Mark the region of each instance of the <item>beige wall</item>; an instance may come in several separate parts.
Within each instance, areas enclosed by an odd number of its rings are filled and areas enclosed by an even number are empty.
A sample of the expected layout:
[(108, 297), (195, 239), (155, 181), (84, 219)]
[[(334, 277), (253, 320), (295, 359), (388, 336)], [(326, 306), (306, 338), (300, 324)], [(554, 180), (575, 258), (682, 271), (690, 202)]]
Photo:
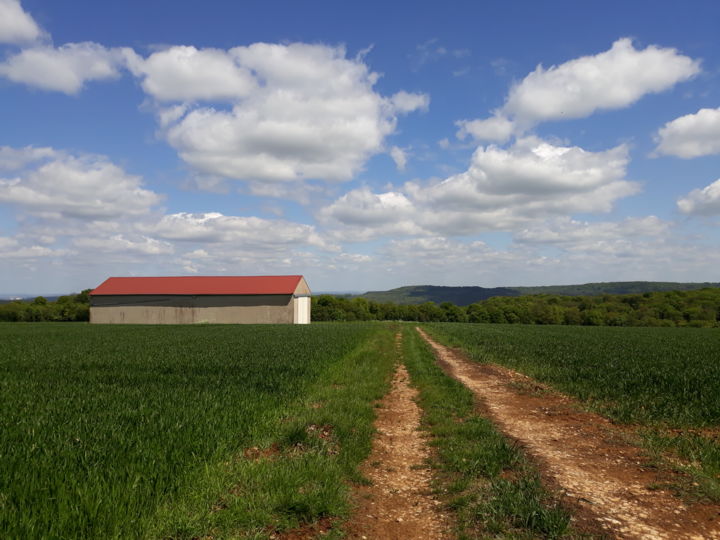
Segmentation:
[(295, 290), (294, 294), (297, 295), (303, 296), (304, 295), (308, 296), (312, 293), (311, 292), (307, 283), (304, 278), (301, 278)]
[(305, 296), (297, 297), (293, 297), (293, 322), (297, 324), (309, 324), (311, 321), (311, 303), (309, 295)]
[(215, 323), (240, 324), (271, 323), (282, 323), (291, 324), (297, 320), (296, 298), (291, 295), (205, 296), (152, 296), (148, 295), (130, 296), (120, 295), (118, 296), (91, 296), (90, 322), (104, 324), (168, 324)]

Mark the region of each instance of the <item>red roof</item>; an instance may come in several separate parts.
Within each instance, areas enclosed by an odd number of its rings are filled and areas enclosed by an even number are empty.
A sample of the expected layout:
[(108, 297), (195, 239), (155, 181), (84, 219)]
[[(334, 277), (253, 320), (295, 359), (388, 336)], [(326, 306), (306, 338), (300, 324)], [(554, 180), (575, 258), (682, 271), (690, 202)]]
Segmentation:
[(256, 295), (293, 294), (302, 278), (299, 274), (290, 276), (189, 276), (167, 277), (110, 277), (89, 294), (93, 295)]

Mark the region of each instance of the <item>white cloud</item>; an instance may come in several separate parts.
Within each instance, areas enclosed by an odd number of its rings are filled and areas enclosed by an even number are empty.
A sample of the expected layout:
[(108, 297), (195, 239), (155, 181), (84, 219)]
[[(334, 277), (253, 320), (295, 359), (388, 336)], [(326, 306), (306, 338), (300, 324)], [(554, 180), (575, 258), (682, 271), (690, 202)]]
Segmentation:
[(143, 255), (168, 255), (174, 252), (172, 244), (144, 236), (134, 239), (128, 238), (122, 234), (117, 234), (107, 237), (79, 237), (73, 239), (73, 244), (78, 247), (102, 253), (137, 253)]
[(678, 200), (677, 204), (680, 211), (686, 214), (707, 215), (720, 215), (720, 178), (704, 188), (691, 191), (687, 196)]
[[(237, 47), (227, 51), (186, 47), (172, 47), (130, 64), (133, 71), (143, 77), (143, 89), (159, 101), (183, 101), (182, 105), (160, 109), (159, 120), (168, 143), (176, 149), (183, 160), (201, 174), (259, 182), (316, 180), (345, 181), (353, 177), (371, 155), (382, 152), (384, 139), (395, 130), (397, 115), (428, 108), (429, 96), (401, 91), (387, 99), (372, 90), (378, 76), (370, 71), (361, 58), (347, 59), (345, 48), (297, 43), (286, 45), (256, 43), (246, 47)], [(190, 105), (190, 101), (228, 101), (229, 109), (209, 105)]]
[(1, 237), (0, 235), (0, 251), (3, 251), (16, 246), (18, 242), (13, 238), (5, 237)]
[(14, 171), (20, 169), (34, 162), (44, 160), (58, 156), (60, 154), (53, 149), (48, 147), (37, 147), (29, 146), (21, 148), (15, 148), (7, 146), (0, 146), (0, 171)]
[(78, 237), (73, 239), (73, 244), (79, 248), (90, 250), (94, 252), (109, 253), (117, 252), (125, 254), (134, 253), (144, 255), (161, 255), (172, 254), (174, 251), (173, 245), (169, 243), (144, 236), (134, 239), (128, 238), (122, 234), (117, 234), (107, 237)]
[(468, 235), (491, 230), (513, 230), (524, 224), (554, 216), (577, 213), (610, 211), (616, 200), (639, 192), (638, 185), (624, 179), (628, 160), (628, 148), (623, 145), (601, 152), (590, 152), (578, 147), (555, 146), (536, 137), (525, 137), (506, 150), (493, 145), (477, 148), (468, 170), (439, 181), (405, 183), (401, 191), (376, 194), (365, 188), (349, 192), (321, 211), (318, 216), (326, 223), (337, 222), (343, 225), (336, 233), (348, 239), (362, 239), (392, 231), (396, 233), (453, 236)]
[(432, 38), (416, 46), (416, 50), (410, 57), (413, 65), (413, 69), (417, 70), (426, 64), (445, 58), (461, 59), (470, 55), (469, 49), (451, 49), (441, 44), (437, 38)]
[(390, 100), (395, 110), (399, 113), (404, 114), (418, 110), (423, 111), (427, 111), (431, 100), (427, 94), (413, 93), (409, 93), (405, 91), (400, 91), (392, 96)]
[(357, 264), (368, 263), (372, 262), (374, 258), (370, 255), (354, 253), (340, 253), (335, 259), (336, 261), (341, 262), (355, 263)]
[(680, 54), (673, 48), (663, 48), (653, 45), (641, 50), (636, 49), (630, 38), (621, 38), (614, 42), (610, 50), (591, 56), (580, 57), (547, 69), (540, 65), (520, 82), (511, 88), (503, 106), (494, 112), (494, 116), (485, 120), (461, 121), (459, 135), (478, 135), (479, 139), (502, 141), (507, 132), (514, 124), (516, 132), (521, 132), (543, 121), (586, 117), (599, 110), (617, 109), (627, 107), (649, 93), (657, 93), (667, 90), (678, 83), (689, 79), (700, 73), (700, 62)]
[(600, 249), (610, 243), (626, 242), (630, 238), (661, 236), (667, 234), (672, 223), (661, 220), (656, 215), (639, 218), (630, 218), (617, 222), (591, 222), (577, 221), (567, 217), (558, 218), (535, 227), (523, 229), (514, 235), (514, 240), (518, 243), (539, 245), (543, 244), (560, 246), (570, 249)]
[(455, 123), (460, 128), (457, 133), (457, 137), (462, 140), (469, 135), (478, 140), (501, 142), (507, 141), (513, 133), (515, 126), (513, 122), (502, 116), (498, 115), (482, 120), (471, 120), (473, 121), (463, 120)]
[[(56, 153), (56, 158), (8, 179), (0, 178), (0, 202), (18, 206), (31, 213), (67, 218), (94, 219), (108, 219), (123, 216), (135, 216), (148, 213), (151, 207), (160, 202), (160, 196), (153, 192), (142, 188), (141, 178), (129, 174), (100, 156), (84, 156), (78, 157), (58, 153), (50, 149), (40, 149), (44, 154)], [(28, 159), (36, 157), (38, 149), (26, 148), (25, 152)]]
[(468, 171), (450, 177), (440, 182), (425, 184), (414, 182), (406, 183), (405, 190), (419, 207), (424, 208), (422, 223), (426, 227), (444, 234), (468, 234), (482, 230), (500, 229), (509, 230), (526, 221), (553, 215), (581, 212), (607, 212), (616, 199), (636, 193), (638, 189), (636, 185), (624, 179), (628, 159), (626, 147), (622, 145), (604, 152), (589, 152), (578, 147), (557, 147), (534, 136), (519, 140), (507, 150), (493, 145), (477, 148)]
[(165, 240), (209, 244), (222, 244), (231, 245), (234, 250), (244, 247), (251, 247), (262, 250), (282, 250), (290, 246), (305, 245), (334, 250), (315, 230), (314, 226), (279, 220), (271, 220), (255, 217), (226, 216), (220, 213), (177, 213), (164, 216), (159, 222), (143, 226), (143, 231)]
[(209, 48), (200, 50), (192, 46), (175, 46), (152, 54), (147, 59), (134, 62), (130, 66), (136, 75), (143, 77), (142, 86), (146, 93), (160, 101), (191, 101), (200, 100), (219, 101), (234, 100), (248, 96), (256, 88), (256, 82), (249, 70), (237, 63), (237, 59), (227, 51)]
[[(506, 248), (495, 249), (478, 240), (465, 242), (435, 235), (391, 241), (378, 251), (371, 266), (363, 270), (362, 277), (376, 283), (381, 282), (394, 286), (414, 284), (498, 286), (560, 284), (607, 281), (609, 276), (618, 281), (651, 280), (656, 281), (714, 281), (713, 269), (720, 263), (720, 252), (712, 246), (689, 242), (674, 230), (675, 225), (650, 216), (642, 218), (632, 218), (617, 222), (589, 223), (562, 218), (539, 225), (533, 240), (517, 241)], [(547, 250), (548, 245), (558, 248), (552, 255)]]
[(672, 48), (662, 48), (652, 45), (642, 50), (636, 50), (630, 38), (622, 38), (613, 43), (611, 49), (597, 55), (578, 58), (548, 69), (539, 66), (522, 81), (511, 89), (502, 111), (515, 117), (521, 122), (533, 124), (541, 121), (565, 118), (579, 118), (587, 116), (598, 110), (624, 108), (649, 93), (657, 93), (668, 89), (679, 82), (687, 80), (700, 72), (699, 62), (681, 54)]
[(14, 82), (25, 84), (46, 90), (58, 91), (68, 94), (78, 94), (87, 81), (118, 78), (120, 74), (120, 69), (134, 53), (129, 48), (108, 49), (98, 44), (90, 42), (70, 43), (57, 48), (49, 46), (41, 46), (25, 49), (0, 64), (0, 74)]
[(302, 204), (309, 204), (313, 196), (324, 191), (322, 186), (308, 182), (282, 183), (270, 183), (258, 181), (251, 181), (247, 183), (247, 189), (251, 194), (262, 197), (267, 197), (290, 200)]
[(183, 104), (172, 106), (159, 108), (157, 112), (157, 117), (161, 128), (165, 128), (171, 124), (181, 119), (185, 115), (188, 110), (188, 105), (184, 103)]
[(396, 234), (406, 235), (423, 233), (422, 229), (414, 223), (417, 211), (413, 204), (404, 194), (397, 192), (389, 192), (377, 194), (371, 192), (369, 188), (366, 187), (350, 191), (331, 204), (321, 210), (318, 215), (320, 221), (332, 227), (334, 236), (346, 241), (364, 241), (375, 237)]
[(429, 236), (418, 238), (396, 240), (390, 241), (381, 251), (374, 266), (384, 267), (395, 275), (402, 275), (402, 285), (411, 284), (425, 284), (456, 285), (467, 284), (487, 286), (498, 279), (503, 285), (510, 285), (507, 280), (521, 268), (532, 268), (535, 272), (543, 271), (546, 264), (545, 258), (525, 252), (492, 249), (481, 241), (461, 242), (441, 236)]
[(28, 13), (23, 10), (19, 0), (0, 0), (0, 43), (25, 43), (35, 41), (41, 37), (42, 32), (35, 21)]
[(477, 188), (486, 195), (537, 195), (541, 196), (562, 193), (586, 192), (619, 179), (624, 175), (628, 160), (628, 149), (624, 144), (603, 152), (590, 152), (578, 147), (556, 146), (536, 137), (520, 138), (510, 149), (502, 149), (493, 145), (478, 148), (473, 156), (471, 168), (468, 172), (472, 177)]
[(390, 155), (397, 167), (398, 171), (404, 171), (407, 163), (407, 154), (405, 150), (396, 146), (393, 146), (390, 151)]
[(70, 252), (64, 250), (52, 249), (44, 246), (36, 245), (22, 245), (16, 238), (0, 237), (0, 259), (33, 259), (65, 255)]
[(656, 150), (658, 154), (672, 155), (684, 158), (692, 158), (714, 154), (720, 154), (720, 108), (714, 109), (704, 108), (693, 114), (685, 115), (665, 124), (658, 132), (656, 139), (658, 145)]

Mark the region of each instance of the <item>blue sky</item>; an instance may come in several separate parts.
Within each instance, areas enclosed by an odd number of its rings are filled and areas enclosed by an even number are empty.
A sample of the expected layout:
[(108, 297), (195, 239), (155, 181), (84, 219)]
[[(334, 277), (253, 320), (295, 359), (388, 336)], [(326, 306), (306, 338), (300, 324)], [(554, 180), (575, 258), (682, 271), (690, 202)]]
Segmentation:
[(593, 2), (486, 2), (174, 2), (0, 1), (0, 293), (66, 292), (95, 286), (110, 275), (304, 274), (314, 290), (371, 290), (411, 284), (502, 286), (629, 280), (719, 281), (720, 248), (720, 6), (715, 2)]

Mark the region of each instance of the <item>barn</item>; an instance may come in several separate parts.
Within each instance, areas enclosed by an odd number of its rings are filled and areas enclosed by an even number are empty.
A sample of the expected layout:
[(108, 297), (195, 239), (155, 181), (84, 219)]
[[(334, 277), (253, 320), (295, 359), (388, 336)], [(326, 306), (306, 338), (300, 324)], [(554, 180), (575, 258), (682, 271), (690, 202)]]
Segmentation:
[(90, 322), (102, 324), (181, 324), (204, 323), (244, 324), (270, 323), (310, 324), (311, 301), (311, 291), (302, 275), (287, 276), (190, 276), (168, 277), (110, 277), (90, 293)]

